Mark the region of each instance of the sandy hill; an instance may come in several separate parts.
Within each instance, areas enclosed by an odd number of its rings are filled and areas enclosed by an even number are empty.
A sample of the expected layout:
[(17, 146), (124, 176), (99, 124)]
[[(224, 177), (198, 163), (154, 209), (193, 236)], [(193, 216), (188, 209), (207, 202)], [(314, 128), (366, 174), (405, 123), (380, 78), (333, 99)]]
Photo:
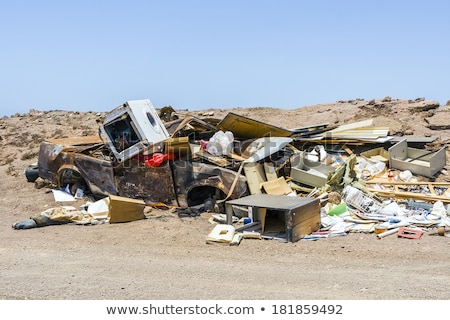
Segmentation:
[[(339, 125), (372, 118), (375, 127), (389, 127), (390, 135), (399, 136), (424, 137), (438, 137), (431, 147), (436, 148), (447, 145), (450, 141), (450, 105), (441, 106), (438, 102), (419, 98), (412, 100), (403, 100), (386, 97), (384, 99), (370, 100), (359, 99), (307, 106), (292, 110), (263, 107), (227, 109), (213, 109), (197, 111), (177, 110), (180, 114), (191, 114), (201, 117), (205, 115), (220, 119), (224, 117), (228, 112), (232, 112), (280, 127), (289, 129), (326, 123), (330, 125)], [(0, 119), (0, 166), (6, 174), (17, 176), (31, 163), (36, 162), (40, 143), (43, 139), (91, 135), (96, 134), (98, 129), (96, 121), (104, 113), (53, 110), (49, 111), (40, 111), (32, 109), (27, 114), (16, 114), (10, 117), (4, 117)]]

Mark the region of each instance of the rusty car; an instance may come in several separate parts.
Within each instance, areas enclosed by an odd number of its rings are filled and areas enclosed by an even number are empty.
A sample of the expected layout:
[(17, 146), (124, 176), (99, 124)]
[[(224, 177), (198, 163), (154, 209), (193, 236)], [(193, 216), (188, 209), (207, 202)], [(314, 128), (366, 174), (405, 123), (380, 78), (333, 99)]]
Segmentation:
[[(181, 207), (191, 207), (203, 205), (208, 200), (219, 201), (238, 198), (252, 193), (252, 185), (258, 184), (264, 167), (258, 162), (271, 163), (271, 169), (282, 170), (294, 152), (286, 146), (293, 140), (287, 137), (263, 137), (238, 140), (231, 138), (231, 149), (223, 154), (212, 154), (205, 151), (205, 147), (220, 130), (217, 119), (209, 121), (190, 115), (162, 120), (149, 100), (129, 100), (97, 120), (99, 132), (97, 136), (85, 136), (46, 140), (41, 143), (38, 158), (38, 175), (45, 180), (74, 194), (78, 188), (98, 199), (110, 195), (144, 199), (149, 204), (160, 204)], [(261, 187), (256, 185), (253, 190), (257, 190)], [(247, 175), (252, 175), (250, 182)]]

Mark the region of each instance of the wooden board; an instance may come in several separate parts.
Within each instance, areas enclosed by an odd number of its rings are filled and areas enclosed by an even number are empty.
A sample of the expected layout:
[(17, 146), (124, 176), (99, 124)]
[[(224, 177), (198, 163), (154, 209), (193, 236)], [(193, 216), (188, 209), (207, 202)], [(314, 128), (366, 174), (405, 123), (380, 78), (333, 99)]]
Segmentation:
[(195, 154), (194, 155), (201, 158), (209, 161), (219, 166), (223, 167), (231, 165), (231, 162), (229, 161), (225, 158), (220, 156), (216, 156), (209, 153), (201, 149), (199, 151), (195, 152)]
[(170, 138), (166, 139), (165, 143), (166, 145), (166, 152), (173, 154), (174, 154), (179, 158), (183, 158), (190, 155), (191, 153), (191, 147), (187, 137), (179, 137), (175, 138)]
[(283, 176), (280, 177), (274, 180), (271, 180), (261, 183), (262, 188), (264, 189), (267, 194), (282, 195), (286, 195), (293, 194), (293, 190), (290, 188), (285, 179)]
[(232, 131), (235, 137), (248, 139), (253, 138), (258, 138), (266, 136), (285, 137), (291, 136), (294, 132), (290, 130), (284, 129), (249, 118), (230, 112), (224, 117), (218, 125), (218, 129), (219, 128), (224, 131)]
[[(393, 181), (389, 181), (383, 178), (375, 178), (365, 182), (369, 191), (375, 193), (379, 196), (391, 198), (413, 199), (417, 200), (428, 201), (441, 201), (446, 203), (450, 203), (450, 197), (448, 197), (446, 192), (440, 194), (436, 192), (436, 189), (440, 187), (446, 188), (450, 188), (450, 183), (442, 182), (413, 182)], [(428, 193), (407, 191), (401, 190), (411, 186), (424, 186), (428, 187), (429, 191)], [(379, 189), (381, 185), (383, 189)]]
[(54, 139), (49, 139), (45, 141), (55, 144), (65, 146), (75, 146), (86, 145), (97, 144), (102, 143), (102, 141), (98, 135), (94, 135), (96, 136), (85, 136), (73, 137)]
[(112, 195), (110, 195), (109, 198), (108, 217), (110, 223), (127, 222), (143, 219), (146, 217), (143, 212), (145, 207), (145, 203), (143, 200), (133, 199)]
[(265, 182), (266, 180), (263, 168), (261, 164), (257, 162), (255, 163), (244, 163), (243, 167), (245, 175), (247, 179), (247, 183), (251, 194), (258, 194), (262, 193), (261, 188), (261, 183)]
[(373, 119), (367, 119), (369, 120), (365, 120), (357, 122), (341, 125), (334, 129), (329, 131), (334, 133), (351, 130), (359, 128), (363, 128), (372, 126), (373, 124)]
[(368, 188), (368, 191), (372, 192), (379, 196), (390, 198), (394, 198), (411, 199), (426, 201), (441, 201), (445, 203), (450, 203), (450, 198), (445, 196), (439, 196), (435, 194), (432, 193), (428, 194), (417, 193), (411, 192), (407, 192), (391, 190), (382, 190), (374, 188)]

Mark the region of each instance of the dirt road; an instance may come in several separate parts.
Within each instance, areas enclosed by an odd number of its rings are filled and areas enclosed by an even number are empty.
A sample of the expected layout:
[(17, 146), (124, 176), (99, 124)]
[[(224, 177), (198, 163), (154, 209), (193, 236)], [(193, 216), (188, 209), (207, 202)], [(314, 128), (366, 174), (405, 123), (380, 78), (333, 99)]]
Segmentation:
[(56, 204), (51, 193), (45, 193), (45, 189), (35, 190), (34, 184), (26, 182), (24, 177), (7, 177), (2, 182), (2, 187), (9, 184), (10, 188), (3, 188), (0, 206), (1, 299), (210, 299), (450, 299), (450, 238), (424, 235), (420, 240), (405, 239), (394, 236), (379, 239), (373, 234), (354, 233), (347, 236), (311, 241), (302, 240), (294, 243), (282, 243), (275, 240), (244, 239), (239, 246), (212, 245), (205, 242), (205, 237), (212, 228), (208, 213), (195, 217), (180, 218), (169, 211), (151, 210), (147, 219), (123, 224), (106, 224), (91, 226), (63, 225), (24, 230), (11, 229), (12, 223), (28, 218), (31, 212), (39, 212)]

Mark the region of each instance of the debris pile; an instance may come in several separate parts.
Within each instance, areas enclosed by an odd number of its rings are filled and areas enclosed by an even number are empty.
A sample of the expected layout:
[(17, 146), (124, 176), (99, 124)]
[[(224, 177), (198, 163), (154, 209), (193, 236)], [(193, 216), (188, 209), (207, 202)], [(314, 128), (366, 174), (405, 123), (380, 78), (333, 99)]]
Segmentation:
[[(94, 200), (124, 198), (120, 221), (129, 221), (142, 218), (143, 206), (174, 208), (180, 216), (189, 216), (210, 212), (215, 225), (206, 239), (206, 243), (223, 243), (236, 245), (244, 238), (271, 239), (287, 242), (342, 236), (352, 232), (374, 233), (380, 239), (392, 234), (405, 238), (419, 239), (424, 233), (449, 236), (450, 220), (448, 204), (450, 200), (450, 183), (435, 181), (436, 176), (445, 171), (446, 155), (444, 148), (434, 149), (428, 144), (436, 138), (407, 138), (391, 136), (388, 127), (374, 127), (372, 118), (339, 126), (326, 123), (291, 129), (282, 128), (231, 112), (221, 119), (209, 118), (214, 114), (206, 113), (204, 118), (179, 113), (167, 106), (158, 114), (148, 100), (134, 100), (117, 107), (98, 121), (100, 135), (94, 136), (47, 140), (41, 144), (38, 163), (29, 168), (27, 179), (32, 182), (37, 176), (69, 194), (93, 196)], [(92, 219), (86, 219), (85, 213), (75, 209), (83, 218), (72, 218), (63, 221), (95, 224)], [(127, 206), (135, 207), (138, 200), (140, 210), (127, 213)], [(15, 226), (19, 230), (33, 224), (29, 221)], [(48, 224), (53, 213), (40, 214)], [(75, 217), (74, 210), (67, 210), (65, 216)]]

